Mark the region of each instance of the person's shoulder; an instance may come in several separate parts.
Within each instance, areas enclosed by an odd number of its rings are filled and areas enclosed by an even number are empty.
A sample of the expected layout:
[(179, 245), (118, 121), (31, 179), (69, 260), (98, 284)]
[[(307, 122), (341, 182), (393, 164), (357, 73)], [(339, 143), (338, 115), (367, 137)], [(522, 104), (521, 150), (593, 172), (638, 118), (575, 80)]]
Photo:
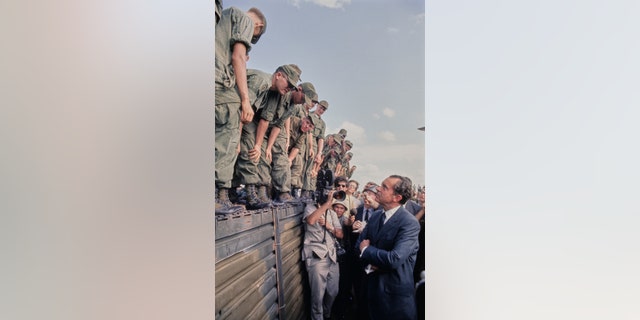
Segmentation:
[(222, 10), (224, 16), (226, 12), (227, 15), (246, 15), (246, 13), (242, 10), (236, 7), (232, 6)]
[(260, 70), (254, 69), (247, 69), (247, 81), (249, 85), (255, 88), (267, 88), (271, 86), (271, 74), (265, 72)]
[(422, 206), (415, 201), (413, 200), (409, 200), (405, 203), (404, 207), (406, 210), (415, 215), (420, 209), (421, 207)]

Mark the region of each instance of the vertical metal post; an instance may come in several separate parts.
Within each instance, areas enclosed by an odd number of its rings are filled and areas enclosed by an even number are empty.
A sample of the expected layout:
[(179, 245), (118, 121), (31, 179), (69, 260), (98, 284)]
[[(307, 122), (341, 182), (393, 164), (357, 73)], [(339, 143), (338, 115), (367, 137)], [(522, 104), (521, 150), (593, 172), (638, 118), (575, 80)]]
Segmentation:
[(286, 320), (285, 309), (286, 304), (284, 300), (284, 281), (282, 267), (282, 257), (281, 250), (280, 235), (279, 216), (280, 208), (274, 208), (272, 211), (273, 215), (274, 233), (274, 248), (276, 260), (276, 281), (278, 296), (278, 312), (280, 320)]

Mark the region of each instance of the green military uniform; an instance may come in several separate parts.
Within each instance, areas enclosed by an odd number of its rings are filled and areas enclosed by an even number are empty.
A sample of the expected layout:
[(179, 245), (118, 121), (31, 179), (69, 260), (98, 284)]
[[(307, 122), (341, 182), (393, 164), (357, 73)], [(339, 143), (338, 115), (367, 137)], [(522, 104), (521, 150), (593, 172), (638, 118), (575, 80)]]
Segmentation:
[(272, 100), (280, 95), (278, 92), (269, 90), (272, 84), (272, 75), (255, 69), (247, 69), (247, 76), (250, 100), (255, 113), (253, 121), (243, 125), (240, 142), (240, 152), (236, 164), (233, 182), (233, 186), (236, 187), (242, 184), (247, 185), (252, 184), (259, 185), (261, 180), (258, 174), (258, 165), (249, 159), (249, 150), (253, 149), (255, 145), (257, 127), (260, 117), (258, 114), (270, 95)]
[[(311, 112), (310, 115), (316, 124), (312, 132), (312, 147), (314, 151), (317, 150), (318, 144), (318, 140), (324, 137), (326, 125), (319, 115), (318, 116), (315, 112)], [(311, 175), (311, 172), (314, 166), (314, 157), (306, 159), (304, 170), (303, 187), (304, 190), (315, 191), (316, 189), (316, 177)]]
[(294, 147), (299, 150), (296, 156), (293, 160), (290, 168), (291, 174), (291, 188), (295, 189), (298, 188), (302, 188), (302, 177), (301, 177), (303, 166), (303, 157), (305, 156), (307, 149), (307, 138), (309, 133), (302, 133), (301, 131), (302, 119), (292, 115), (290, 124), (289, 147), (288, 152), (290, 153)]
[(254, 24), (251, 18), (244, 12), (237, 8), (232, 7), (222, 11), (221, 17), (215, 28), (216, 33), (215, 84), (215, 171), (216, 188), (230, 188), (233, 175), (233, 170), (237, 155), (236, 151), (240, 138), (239, 126), (240, 122), (240, 98), (237, 91), (235, 75), (231, 63), (232, 48), (235, 43), (242, 42), (246, 47), (248, 53), (251, 48), (251, 41), (253, 36)]
[[(276, 127), (281, 128), (271, 150), (272, 159), (271, 168), (271, 183), (276, 192), (279, 193), (278, 201), (286, 201), (291, 199), (289, 193), (291, 190), (291, 170), (289, 164), (288, 153), (289, 149), (287, 143), (289, 133), (285, 128), (285, 122), (292, 116), (296, 109), (293, 103), (293, 97), (291, 91), (284, 96), (276, 110), (274, 119), (270, 121), (270, 131)], [(317, 96), (315, 89), (312, 85), (308, 86), (306, 82), (300, 85), (304, 94), (304, 98), (306, 102), (310, 102), (312, 97)], [(271, 132), (265, 137), (265, 141), (263, 144), (265, 154), (268, 143), (268, 136)], [(265, 113), (271, 109), (266, 109), (263, 113), (263, 119)]]
[[(324, 157), (322, 168), (328, 169), (335, 173), (335, 170), (338, 163), (342, 156), (342, 149), (341, 144), (342, 140), (341, 136), (336, 134), (332, 134), (333, 138), (337, 143), (332, 147), (328, 147), (323, 151)], [(327, 139), (328, 141), (328, 136)]]
[[(279, 192), (289, 192), (290, 176), (286, 146), (286, 135), (288, 134), (284, 128), (286, 118), (282, 118), (291, 115), (291, 111), (287, 112), (290, 107), (291, 93), (289, 92), (284, 96), (276, 95), (278, 96), (269, 95), (265, 105), (260, 113), (260, 117), (270, 123), (261, 146), (261, 157), (258, 166), (258, 172), (260, 180), (260, 184), (268, 185), (272, 184), (275, 189)], [(272, 162), (267, 162), (266, 155), (269, 137), (274, 127), (280, 128), (280, 131), (272, 147), (271, 153), (272, 157)]]

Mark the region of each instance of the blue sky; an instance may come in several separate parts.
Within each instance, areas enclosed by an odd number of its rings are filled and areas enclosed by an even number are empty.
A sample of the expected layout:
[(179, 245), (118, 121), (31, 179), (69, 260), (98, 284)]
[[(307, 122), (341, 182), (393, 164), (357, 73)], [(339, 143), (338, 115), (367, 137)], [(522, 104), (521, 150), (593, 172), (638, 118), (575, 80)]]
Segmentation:
[(379, 183), (390, 174), (408, 175), (417, 184), (424, 185), (425, 168), (425, 133), (416, 129), (425, 125), (425, 51), (424, 2), (418, 1), (223, 1), (225, 7), (234, 6), (246, 10), (254, 6), (262, 10), (268, 21), (268, 31), (251, 50), (248, 67), (272, 73), (281, 64), (296, 63), (302, 70), (301, 81), (308, 81), (314, 84), (321, 100), (328, 100), (330, 107), (323, 117), (327, 125), (327, 133), (335, 133), (341, 128), (348, 129), (347, 139), (354, 143), (352, 165), (359, 167), (352, 178), (364, 183), (370, 180)]

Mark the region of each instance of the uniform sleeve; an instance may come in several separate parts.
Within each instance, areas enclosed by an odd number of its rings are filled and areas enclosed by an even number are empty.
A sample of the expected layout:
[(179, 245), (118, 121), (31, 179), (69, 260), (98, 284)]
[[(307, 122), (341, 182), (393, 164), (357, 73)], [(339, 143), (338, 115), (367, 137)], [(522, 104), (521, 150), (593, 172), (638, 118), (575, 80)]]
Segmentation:
[(284, 129), (285, 124), (285, 120), (292, 116), (294, 110), (294, 106), (291, 102), (292, 96), (290, 91), (280, 101), (278, 108), (281, 112), (277, 112), (281, 115), (276, 118), (278, 119), (273, 120), (273, 125), (279, 127), (281, 130)]
[(237, 42), (241, 42), (245, 45), (247, 49), (247, 53), (251, 50), (251, 40), (253, 36), (253, 32), (254, 26), (253, 22), (249, 16), (244, 12), (237, 8), (233, 7), (229, 10), (231, 10), (231, 14), (232, 28), (230, 38), (230, 46), (232, 47)]
[(298, 136), (293, 145), (294, 148), (303, 149), (306, 143), (306, 140), (307, 134), (303, 133)]
[(319, 134), (317, 137), (317, 139), (323, 138), (325, 134), (325, 129), (326, 125), (324, 121), (321, 119), (320, 118), (321, 123), (320, 127), (321, 127)]
[(269, 75), (261, 71), (253, 69), (247, 69), (247, 85), (248, 85), (250, 101), (252, 105), (256, 110), (261, 108), (263, 104), (270, 86), (271, 84)]
[(307, 205), (305, 208), (303, 215), (303, 220), (304, 220), (316, 210), (318, 208), (314, 205)]
[(275, 116), (279, 103), (279, 97), (274, 95), (270, 95), (268, 94), (263, 105), (263, 109), (261, 113), (261, 118), (269, 122), (272, 122)]

